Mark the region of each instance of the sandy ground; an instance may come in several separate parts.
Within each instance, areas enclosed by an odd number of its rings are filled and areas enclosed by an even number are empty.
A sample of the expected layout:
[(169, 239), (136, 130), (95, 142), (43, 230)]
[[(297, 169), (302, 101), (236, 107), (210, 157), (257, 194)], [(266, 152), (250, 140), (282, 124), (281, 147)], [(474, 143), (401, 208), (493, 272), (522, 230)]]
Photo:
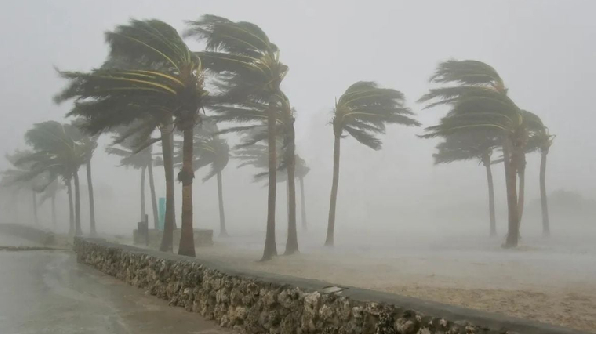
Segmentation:
[[(507, 251), (499, 248), (501, 239), (477, 238), (468, 239), (447, 238), (409, 238), (390, 240), (375, 238), (370, 233), (362, 233), (353, 239), (342, 240), (334, 249), (322, 247), (322, 243), (301, 233), (301, 253), (291, 256), (280, 256), (269, 262), (256, 262), (261, 255), (261, 235), (250, 235), (216, 240), (215, 246), (197, 248), (197, 256), (224, 261), (230, 264), (263, 271), (327, 281), (332, 283), (378, 290), (493, 312), (500, 312), (511, 316), (540, 321), (595, 333), (595, 241), (526, 239), (518, 250)], [(379, 245), (357, 245), (356, 242), (379, 240)], [(284, 240), (285, 236), (278, 233), (279, 240)], [(279, 246), (278, 251), (283, 253), (284, 247)]]

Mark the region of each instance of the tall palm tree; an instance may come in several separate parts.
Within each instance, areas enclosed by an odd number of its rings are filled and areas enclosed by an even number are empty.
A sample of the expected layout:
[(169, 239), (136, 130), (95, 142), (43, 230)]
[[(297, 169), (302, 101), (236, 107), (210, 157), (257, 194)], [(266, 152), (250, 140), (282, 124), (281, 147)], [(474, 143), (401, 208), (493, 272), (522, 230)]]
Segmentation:
[[(548, 139), (547, 130), (540, 118), (535, 114), (526, 110), (521, 110), (523, 118), (523, 123), (525, 127), (527, 136), (527, 141), (522, 152), (521, 157), (520, 166), (518, 167), (517, 174), (519, 182), (518, 203), (518, 207), (519, 221), (521, 222), (524, 209), (525, 172), (527, 162), (526, 159), (526, 154), (540, 150), (543, 152), (543, 149), (547, 144)], [(544, 176), (544, 185), (543, 187), (545, 195), (545, 158), (542, 158), (543, 164), (540, 170), (540, 179), (542, 178), (542, 172)], [(505, 158), (501, 158), (493, 163), (503, 162)], [(542, 189), (542, 180), (540, 180), (540, 188)], [(542, 219), (544, 219), (544, 214), (542, 214)]]
[[(276, 113), (276, 120), (277, 122), (275, 131), (276, 139), (276, 148), (280, 149), (281, 155), (277, 156), (276, 161), (278, 170), (286, 169), (286, 177), (281, 176), (276, 174), (276, 181), (286, 181), (288, 208), (288, 222), (286, 248), (283, 255), (290, 255), (298, 251), (298, 241), (296, 221), (295, 174), (296, 165), (295, 162), (296, 157), (295, 150), (295, 111), (290, 105), (289, 101), (285, 95), (282, 95), (282, 99), (277, 106)], [(268, 141), (269, 133), (265, 132), (264, 124), (242, 132), (247, 132), (244, 141), (235, 148), (243, 148), (249, 146), (253, 146), (262, 141)], [(268, 109), (264, 106), (256, 105), (256, 115)], [(221, 109), (221, 113), (229, 111)], [(226, 118), (222, 114), (219, 118)], [(257, 177), (263, 176), (260, 172)]]
[(381, 142), (376, 136), (385, 133), (385, 124), (399, 124), (411, 126), (417, 126), (421, 124), (410, 117), (413, 113), (404, 104), (404, 96), (400, 91), (380, 87), (374, 82), (363, 82), (353, 83), (336, 102), (333, 112), (334, 158), (333, 180), (330, 198), (330, 206), (326, 240), (325, 246), (334, 246), (334, 230), (339, 174), (340, 150), (340, 142), (343, 132), (347, 133), (361, 143), (375, 150), (380, 150)]
[[(192, 159), (193, 149), (192, 142), (194, 125), (198, 122), (198, 114), (206, 93), (203, 88), (203, 77), (200, 58), (192, 53), (174, 28), (159, 20), (131, 20), (129, 24), (117, 26), (115, 30), (106, 33), (106, 40), (110, 47), (108, 59), (104, 66), (87, 73), (75, 72), (61, 72), (62, 77), (70, 80), (70, 84), (55, 98), (58, 103), (75, 97), (75, 107), (69, 114), (85, 117), (89, 129), (99, 132), (119, 125), (128, 124), (136, 119), (146, 117), (151, 114), (161, 121), (161, 133), (166, 134), (172, 120), (177, 128), (184, 133), (184, 161), (177, 178), (182, 184), (182, 211), (181, 238), (178, 251), (180, 255), (195, 256), (195, 251), (192, 227), (192, 184), (193, 178)], [(166, 222), (161, 249), (168, 251), (172, 241), (173, 223)], [(166, 166), (169, 166), (171, 148), (168, 143), (163, 149)], [(167, 212), (174, 212), (174, 208), (169, 206)], [(172, 200), (170, 193), (166, 197)], [(165, 136), (163, 143), (168, 140)]]
[(267, 229), (265, 241), (265, 249), (261, 260), (268, 260), (277, 255), (275, 231), (276, 183), (276, 114), (277, 106), (285, 99), (280, 86), (289, 68), (279, 60), (279, 49), (258, 26), (248, 22), (233, 22), (227, 19), (212, 15), (204, 15), (199, 20), (188, 22), (188, 30), (183, 34), (206, 42), (206, 51), (198, 53), (202, 59), (205, 68), (216, 77), (216, 86), (221, 90), (222, 94), (216, 98), (216, 104), (224, 105), (232, 107), (241, 106), (238, 112), (239, 117), (242, 122), (248, 113), (252, 114), (255, 109), (244, 109), (244, 105), (251, 106), (256, 103), (268, 104), (267, 114), (268, 118), (269, 179)]
[(446, 136), (459, 133), (468, 133), (474, 130), (488, 130), (502, 133), (501, 146), (504, 160), (508, 207), (509, 211), (509, 231), (503, 246), (507, 248), (514, 247), (518, 244), (520, 227), (520, 220), (516, 185), (519, 168), (523, 167), (524, 153), (528, 136), (522, 110), (509, 98), (507, 89), (498, 73), (490, 66), (482, 62), (470, 60), (462, 61), (449, 60), (441, 63), (429, 82), (448, 85), (432, 89), (418, 101), (423, 102), (431, 102), (424, 108), (429, 108), (440, 105), (448, 105), (452, 108), (445, 117), (441, 119), (439, 124), (426, 128), (427, 133), (423, 137)]
[(532, 142), (536, 144), (541, 154), (540, 173), (539, 179), (541, 199), (541, 207), (542, 217), (543, 233), (546, 237), (550, 235), (550, 225), (548, 207), (546, 189), (546, 172), (547, 156), (552, 145), (555, 135), (550, 134), (548, 128), (544, 127), (541, 131), (536, 133)]
[(490, 132), (487, 130), (476, 130), (469, 133), (459, 134), (453, 134), (444, 138), (444, 141), (436, 146), (438, 152), (433, 155), (435, 165), (439, 164), (465, 160), (478, 160), (486, 168), (488, 191), (490, 230), (490, 236), (497, 236), (495, 212), (494, 187), (491, 169), (491, 156), (494, 150), (499, 144), (499, 134)]
[[(296, 221), (296, 205), (295, 178), (298, 177), (295, 170), (304, 163), (295, 161), (299, 158), (295, 153), (294, 118), (293, 111), (288, 104), (284, 104), (281, 109), (278, 109), (281, 113), (278, 118), (278, 122), (276, 134), (276, 146), (280, 155), (276, 157), (277, 169), (276, 182), (285, 181), (287, 186), (288, 216), (288, 222), (286, 248), (284, 255), (289, 255), (298, 251), (298, 239)], [(268, 134), (263, 126), (257, 126), (252, 129), (241, 131), (246, 134), (242, 139), (242, 143), (236, 146), (236, 153), (235, 158), (244, 161), (238, 167), (249, 165), (253, 165), (258, 168), (267, 169), (269, 164), (268, 155), (268, 147), (260, 143), (268, 140)], [(258, 181), (269, 175), (263, 171), (255, 174), (255, 181)], [(280, 173), (285, 169), (286, 175)]]
[(521, 155), (522, 157), (520, 164), (521, 164), (518, 168), (517, 173), (519, 180), (518, 211), (519, 213), (519, 224), (521, 224), (524, 207), (525, 178), (526, 160), (526, 154), (537, 150), (538, 148), (533, 140), (536, 134), (543, 131), (544, 127), (540, 118), (535, 114), (526, 110), (520, 110), (523, 117), (523, 123), (525, 127), (527, 136), (527, 140)]
[[(91, 161), (94, 152), (97, 147), (98, 135), (89, 137), (83, 132), (85, 123), (84, 119), (77, 119), (71, 124), (77, 128), (73, 130), (73, 137), (75, 137), (74, 141), (81, 144), (81, 148), (84, 153), (85, 157), (84, 159), (86, 168), (86, 174), (88, 190), (89, 207), (90, 225), (90, 236), (97, 236), (95, 218), (95, 208), (93, 186), (91, 171)], [(75, 133), (76, 129), (82, 132)]]

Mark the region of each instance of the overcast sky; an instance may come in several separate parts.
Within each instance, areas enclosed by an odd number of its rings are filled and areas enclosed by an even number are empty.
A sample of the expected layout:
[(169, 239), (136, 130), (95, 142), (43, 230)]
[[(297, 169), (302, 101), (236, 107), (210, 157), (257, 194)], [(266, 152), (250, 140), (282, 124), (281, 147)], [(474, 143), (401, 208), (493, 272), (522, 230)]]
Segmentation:
[[(491, 1), (469, 0), (337, 1), (214, 1), (193, 0), (149, 1), (131, 0), (125, 1), (23, 0), (0, 3), (0, 40), (4, 43), (0, 57), (0, 108), (3, 118), (0, 124), (0, 154), (24, 147), (23, 135), (34, 122), (63, 119), (70, 106), (53, 104), (52, 97), (66, 84), (55, 75), (54, 66), (67, 70), (87, 70), (101, 64), (108, 52), (103, 33), (131, 18), (159, 18), (181, 30), (185, 27), (184, 21), (198, 18), (205, 13), (258, 24), (281, 49), (281, 60), (291, 68), (282, 86), (297, 111), (297, 147), (312, 169), (307, 181), (309, 221), (314, 228), (326, 225), (332, 169), (333, 136), (330, 121), (334, 101), (355, 81), (368, 80), (402, 91), (424, 126), (433, 124), (445, 113), (446, 108), (423, 111), (415, 101), (431, 87), (427, 81), (438, 63), (450, 58), (480, 60), (493, 66), (503, 78), (513, 100), (521, 107), (538, 114), (556, 137), (548, 159), (547, 184), (549, 192), (559, 189), (576, 190), (587, 197), (595, 196), (595, 2), (591, 0), (513, 0)], [(476, 162), (465, 162), (434, 167), (431, 155), (438, 140), (425, 140), (415, 137), (423, 128), (394, 126), (388, 128), (381, 151), (373, 151), (348, 138), (342, 140), (338, 223), (361, 225), (367, 220), (371, 226), (400, 225), (407, 219), (445, 207), (469, 203), (486, 204), (485, 169)], [(99, 196), (99, 222), (116, 226), (113, 215), (132, 229), (137, 220), (139, 177), (136, 172), (117, 167), (119, 161), (99, 148), (93, 160), (95, 179)], [(252, 168), (237, 169), (232, 162), (224, 173), (225, 201), (232, 226), (263, 226), (266, 218), (266, 189), (252, 182)], [(197, 178), (195, 188), (195, 227), (215, 227), (217, 223), (216, 182), (203, 183)], [(539, 153), (528, 155), (526, 200), (539, 198)], [(496, 198), (501, 206), (505, 199), (502, 167), (495, 167)], [(279, 184), (278, 225), (284, 227), (285, 211), (285, 185)], [(156, 168), (157, 189), (164, 192), (163, 170)], [(0, 171), (7, 168), (7, 162), (1, 158)]]

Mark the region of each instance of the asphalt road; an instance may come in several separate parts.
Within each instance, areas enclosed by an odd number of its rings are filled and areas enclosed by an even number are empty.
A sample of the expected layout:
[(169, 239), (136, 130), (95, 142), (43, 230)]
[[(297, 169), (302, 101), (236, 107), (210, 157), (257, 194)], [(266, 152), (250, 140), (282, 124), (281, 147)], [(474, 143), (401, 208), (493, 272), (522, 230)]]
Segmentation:
[[(213, 321), (209, 321), (194, 313), (187, 312), (181, 308), (169, 307), (166, 301), (144, 294), (143, 290), (127, 285), (88, 266), (77, 263), (73, 252), (63, 251), (41, 251), (0, 251), (0, 333), (231, 333), (231, 331), (221, 328)], [(0, 246), (35, 246), (35, 243), (0, 235)]]

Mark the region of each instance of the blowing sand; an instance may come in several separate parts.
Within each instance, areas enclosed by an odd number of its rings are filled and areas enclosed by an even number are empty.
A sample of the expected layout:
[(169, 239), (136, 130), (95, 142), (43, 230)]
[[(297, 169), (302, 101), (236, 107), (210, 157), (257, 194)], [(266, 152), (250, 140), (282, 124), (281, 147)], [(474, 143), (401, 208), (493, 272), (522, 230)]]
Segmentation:
[[(588, 332), (595, 332), (595, 245), (573, 245), (569, 243), (544, 240), (524, 240), (523, 247), (508, 252), (499, 248), (498, 239), (490, 242), (480, 238), (458, 244), (456, 240), (426, 241), (421, 240), (418, 247), (412, 244), (415, 240), (405, 240), (396, 246), (404, 249), (392, 249), (384, 243), (374, 248), (343, 242), (334, 248), (324, 248), (319, 242), (306, 243), (309, 239), (301, 237), (301, 243), (305, 242), (301, 253), (290, 256), (281, 256), (267, 262), (256, 262), (261, 255), (260, 234), (255, 239), (234, 237), (216, 242), (214, 247), (197, 248), (197, 256), (223, 261), (235, 266), (240, 266), (268, 272), (326, 281), (338, 284), (366, 288), (415, 297), (491, 312), (500, 312), (508, 315), (572, 328)], [(278, 252), (282, 253), (285, 247), (278, 247)], [(280, 234), (281, 241), (286, 237)], [(370, 236), (365, 233), (362, 238)]]

